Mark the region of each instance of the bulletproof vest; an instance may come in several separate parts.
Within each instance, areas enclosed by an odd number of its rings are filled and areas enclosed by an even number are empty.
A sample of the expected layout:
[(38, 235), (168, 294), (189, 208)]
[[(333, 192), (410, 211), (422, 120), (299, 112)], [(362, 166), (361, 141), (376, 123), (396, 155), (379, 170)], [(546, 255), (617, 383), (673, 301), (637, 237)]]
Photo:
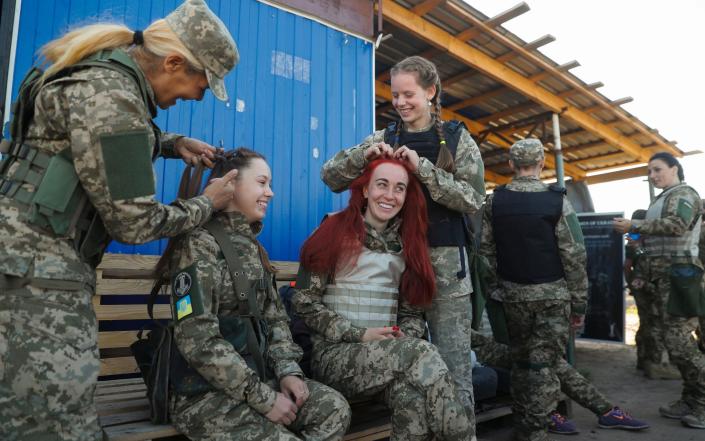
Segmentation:
[[(429, 226), (427, 234), (429, 246), (464, 246), (466, 239), (462, 213), (448, 208), (434, 201), (426, 187), (422, 186), (428, 210)], [(384, 135), (385, 142), (391, 145), (406, 146), (410, 149), (414, 150), (422, 157), (426, 158), (434, 164), (437, 162), (440, 146), (440, 139), (435, 128), (422, 132), (409, 132), (402, 130), (397, 138), (396, 131), (397, 123), (392, 123), (387, 128)], [(464, 123), (454, 120), (443, 123), (443, 127), (446, 145), (454, 158), (455, 156)]]
[(397, 325), (397, 309), (401, 276), (405, 269), (405, 263), (401, 253), (383, 253), (375, 252), (363, 247), (356, 263), (336, 272), (334, 281), (327, 285), (322, 300), (323, 304), (348, 320), (354, 325), (360, 327), (379, 327)]
[[(699, 214), (694, 219), (688, 230), (682, 236), (672, 236), (644, 235), (644, 248), (648, 256), (695, 257), (699, 255), (699, 248), (701, 225)], [(686, 184), (680, 184), (666, 190), (661, 193), (647, 210), (646, 219), (651, 220), (659, 219), (663, 217), (666, 206), (666, 202), (674, 190), (685, 186), (689, 188)]]
[(564, 191), (561, 187), (551, 186), (548, 191), (538, 192), (525, 192), (511, 191), (500, 185), (494, 192), (492, 203), (492, 224), (497, 256), (497, 273), (504, 280), (525, 284), (536, 284), (552, 282), (564, 278), (564, 272), (555, 235), (555, 227), (561, 216), (563, 203)]
[[(74, 168), (70, 148), (55, 154), (32, 145), (24, 139), (34, 116), (34, 103), (42, 85), (91, 67), (101, 67), (117, 71), (134, 80), (153, 118), (157, 111), (148, 95), (146, 81), (138, 66), (123, 50), (100, 50), (83, 60), (62, 70), (41, 83), (42, 71), (35, 67), (26, 76), (21, 84), (17, 98), (12, 108), (13, 117), (10, 126), (11, 142), (3, 139), (1, 152), (6, 154), (0, 165), (0, 195), (13, 200), (23, 211), (23, 217), (26, 222), (51, 234), (72, 239), (74, 247), (83, 260), (95, 266), (100, 260), (105, 249), (111, 240), (98, 213), (88, 200)], [(153, 157), (158, 156), (160, 132), (156, 125), (151, 122), (156, 138)], [(22, 188), (25, 183), (34, 187), (34, 192)], [(18, 163), (10, 175), (11, 165)]]

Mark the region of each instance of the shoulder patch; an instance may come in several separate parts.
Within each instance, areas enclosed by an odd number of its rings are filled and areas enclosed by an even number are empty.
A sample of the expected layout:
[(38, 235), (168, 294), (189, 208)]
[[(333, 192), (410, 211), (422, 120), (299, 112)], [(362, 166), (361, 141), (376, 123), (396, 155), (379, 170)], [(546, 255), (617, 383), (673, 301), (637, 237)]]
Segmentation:
[(101, 135), (100, 140), (103, 158), (109, 193), (113, 200), (120, 200), (152, 195), (155, 193), (155, 183), (151, 160), (152, 149), (149, 142), (149, 132), (145, 129), (135, 131)]
[(694, 209), (693, 204), (688, 200), (684, 198), (680, 198), (678, 201), (677, 211), (676, 212), (677, 216), (687, 223), (691, 222), (693, 217)]
[(171, 294), (174, 307), (173, 315), (176, 321), (180, 321), (188, 317), (202, 315), (204, 311), (203, 295), (196, 274), (195, 263), (179, 271), (172, 277), (171, 284)]

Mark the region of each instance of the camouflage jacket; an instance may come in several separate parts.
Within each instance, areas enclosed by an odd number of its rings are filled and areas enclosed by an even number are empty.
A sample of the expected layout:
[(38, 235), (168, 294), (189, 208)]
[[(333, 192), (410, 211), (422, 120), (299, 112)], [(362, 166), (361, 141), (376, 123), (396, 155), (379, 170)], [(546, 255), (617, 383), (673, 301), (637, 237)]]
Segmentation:
[[(489, 292), (491, 296), (497, 300), (505, 302), (512, 302), (556, 299), (570, 301), (573, 313), (580, 314), (584, 313), (586, 308), (588, 281), (586, 270), (587, 256), (577, 217), (568, 199), (564, 197), (563, 202), (562, 214), (556, 226), (555, 230), (561, 261), (565, 274), (565, 278), (554, 282), (532, 285), (515, 283), (497, 278), (490, 283)], [(493, 234), (492, 219), (492, 195), (488, 195), (484, 211), (480, 252), (487, 259), (490, 269), (490, 274), (496, 275), (496, 248)], [(548, 191), (548, 186), (535, 177), (516, 177), (505, 187), (510, 190), (524, 192), (533, 192)]]
[[(187, 270), (194, 276), (190, 293), (193, 305), (193, 312), (177, 319), (174, 333), (177, 346), (188, 363), (216, 388), (222, 390), (238, 402), (244, 402), (261, 413), (270, 411), (276, 398), (275, 390), (268, 384), (261, 382), (256, 372), (249, 368), (242, 357), (220, 333), (218, 316), (238, 315), (238, 300), (225, 259), (214, 237), (205, 228), (198, 228), (180, 239), (170, 262), (172, 275)], [(257, 291), (257, 302), (268, 330), (268, 349), (265, 355), (265, 361), (279, 379), (289, 375), (304, 376), (297, 363), (303, 355), (301, 348), (294, 343), (288, 325), (288, 316), (275, 288)], [(241, 213), (217, 213), (214, 218), (222, 223), (243, 263), (245, 273), (250, 281), (255, 281), (272, 275), (265, 272), (260, 257), (256, 236), (262, 229), (261, 223), (249, 225)]]
[[(292, 303), (298, 316), (302, 318), (306, 324), (312, 331), (314, 344), (346, 342), (361, 342), (366, 329), (352, 325), (350, 321), (326, 306), (322, 300), (329, 277), (328, 275), (312, 273), (309, 288), (297, 290), (293, 298)], [(378, 252), (397, 251), (401, 249), (401, 242), (399, 234), (399, 221), (390, 224), (382, 234), (365, 222), (366, 235), (364, 246), (370, 250)], [(423, 309), (411, 305), (402, 298), (399, 302), (397, 317), (397, 322), (404, 334), (413, 337), (421, 338), (425, 330), (425, 321), (423, 317)]]
[[(702, 210), (702, 202), (699, 195), (693, 188), (682, 184), (667, 195), (661, 217), (657, 219), (639, 220), (632, 220), (632, 226), (630, 231), (639, 233), (643, 236), (681, 236), (692, 227), (693, 222)], [(700, 266), (701, 263), (697, 256), (687, 257), (677, 257), (671, 258), (662, 256), (652, 257), (645, 256), (651, 260), (666, 260), (681, 263), (692, 263)]]
[[(45, 84), (36, 98), (34, 119), (29, 125), (25, 143), (54, 154), (69, 148), (80, 183), (102, 219), (111, 237), (124, 243), (141, 243), (182, 233), (205, 223), (212, 213), (212, 202), (204, 196), (167, 205), (159, 203), (155, 197), (156, 183), (149, 159), (152, 155), (156, 137), (150, 123), (156, 112), (154, 92), (146, 81), (150, 103), (144, 103), (135, 81), (122, 73), (101, 67), (90, 67)], [(36, 279), (56, 279), (95, 284), (93, 268), (81, 261), (68, 238), (43, 232), (25, 223), (18, 208), (10, 199), (0, 197), (0, 273)], [(104, 136), (138, 132), (146, 133), (149, 142), (144, 147), (150, 151), (140, 153), (147, 164), (144, 169), (152, 183), (151, 193), (143, 196), (122, 199), (114, 195), (108, 184), (108, 176), (102, 143)], [(130, 173), (134, 173), (131, 161), (127, 160), (111, 168), (112, 177), (119, 183), (130, 179)], [(173, 142), (179, 137), (175, 135), (165, 134), (161, 138), (162, 155), (174, 156)], [(24, 184), (29, 192), (35, 191), (30, 184)]]
[[(456, 171), (452, 174), (442, 169), (438, 168), (426, 158), (420, 158), (418, 169), (415, 174), (428, 190), (432, 199), (440, 204), (457, 211), (467, 213), (473, 213), (480, 209), (485, 194), (484, 179), (484, 167), (479, 148), (468, 132), (463, 128), (456, 151), (455, 158)], [(379, 130), (370, 135), (359, 144), (355, 146), (339, 152), (324, 164), (321, 171), (321, 179), (335, 192), (340, 192), (348, 188), (351, 182), (361, 175), (367, 162), (363, 154), (367, 148), (374, 144), (384, 142), (384, 130)]]

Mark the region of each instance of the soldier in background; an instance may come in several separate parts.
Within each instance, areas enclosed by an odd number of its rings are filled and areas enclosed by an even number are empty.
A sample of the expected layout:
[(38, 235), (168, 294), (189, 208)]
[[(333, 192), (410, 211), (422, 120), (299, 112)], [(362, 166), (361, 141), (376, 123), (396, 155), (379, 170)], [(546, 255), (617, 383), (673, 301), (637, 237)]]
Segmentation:
[[(539, 178), (544, 165), (544, 149), (538, 139), (526, 139), (517, 142), (510, 149), (510, 167), (516, 172), (512, 182), (498, 188), (486, 199), (480, 253), (487, 258), (491, 274), (496, 274), (496, 280), (490, 282), (489, 291), (491, 298), (502, 303), (506, 318), (512, 363), (511, 382), (515, 428), (515, 440), (520, 441), (542, 441), (548, 439), (547, 430), (550, 421), (549, 416), (556, 407), (559, 398), (560, 382), (556, 370), (565, 356), (570, 326), (578, 327), (583, 324), (587, 297), (586, 253), (578, 219), (561, 186), (543, 184)], [(600, 416), (600, 425), (616, 427), (633, 420), (616, 408)]]
[(234, 172), (212, 183), (201, 196), (164, 206), (155, 199), (155, 179), (151, 161), (155, 156), (180, 157), (189, 163), (202, 161), (209, 164), (215, 149), (199, 141), (160, 132), (153, 121), (158, 107), (166, 109), (180, 99), (201, 99), (209, 86), (218, 99), (227, 100), (223, 78), (239, 60), (236, 45), (225, 26), (201, 0), (188, 0), (164, 19), (155, 21), (144, 32), (113, 24), (97, 24), (79, 28), (47, 44), (41, 52), (51, 64), (44, 74), (34, 69), (23, 81), (10, 129), (11, 142), (3, 141), (5, 159), (0, 168), (0, 383), (0, 440), (42, 440), (101, 441), (102, 437), (93, 400), (99, 370), (98, 327), (92, 303), (96, 283), (95, 270), (111, 238), (126, 243), (140, 243), (180, 234), (205, 223), (214, 211), (223, 208), (232, 197)]

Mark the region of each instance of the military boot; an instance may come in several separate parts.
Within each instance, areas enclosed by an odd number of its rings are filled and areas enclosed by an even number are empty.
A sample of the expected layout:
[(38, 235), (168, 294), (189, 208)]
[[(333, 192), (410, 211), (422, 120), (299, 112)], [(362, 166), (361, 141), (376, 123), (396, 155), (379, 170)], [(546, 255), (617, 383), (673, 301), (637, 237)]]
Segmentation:
[(674, 419), (681, 419), (687, 415), (690, 415), (693, 411), (691, 407), (687, 403), (682, 400), (678, 400), (671, 403), (666, 406), (661, 406), (659, 409), (659, 413), (664, 417)]
[(681, 420), (682, 424), (688, 427), (699, 429), (705, 429), (705, 409), (697, 409), (699, 410), (694, 410), (690, 413), (682, 417)]
[(680, 379), (682, 378), (680, 373), (676, 367), (669, 363), (657, 363), (646, 361), (644, 367), (644, 373), (646, 377), (651, 379), (674, 380)]

